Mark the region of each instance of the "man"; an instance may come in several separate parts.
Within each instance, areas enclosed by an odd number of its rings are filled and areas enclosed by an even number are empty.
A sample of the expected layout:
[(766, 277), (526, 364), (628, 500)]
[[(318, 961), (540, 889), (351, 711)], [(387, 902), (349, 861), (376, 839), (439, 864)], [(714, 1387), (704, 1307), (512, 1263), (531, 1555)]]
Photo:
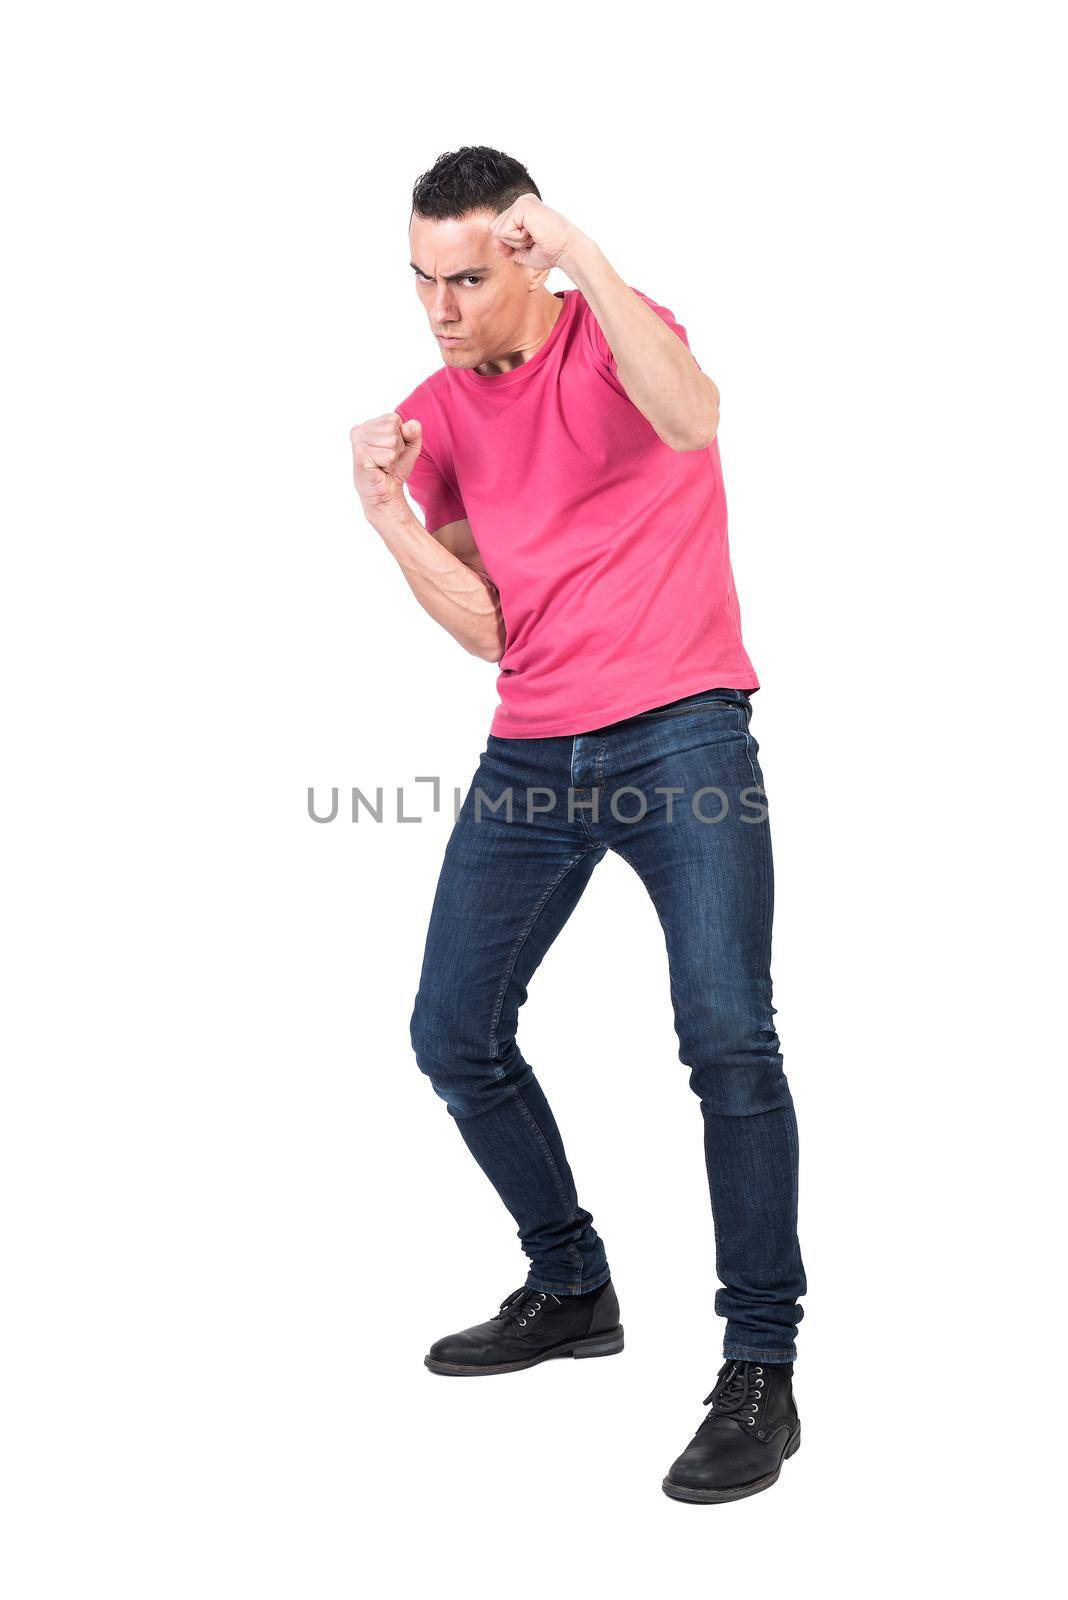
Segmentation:
[[(772, 854), (749, 697), (760, 686), (742, 643), (716, 434), (720, 399), (670, 311), (620, 279), (592, 239), (547, 205), (521, 163), (483, 146), (445, 154), (415, 185), (409, 233), (411, 269), (444, 364), (393, 410), (352, 430), (355, 481), (366, 516), (393, 554), (420, 604), (470, 653), (499, 664), (499, 702), (477, 772), (445, 848), (410, 1031), (417, 1060), (512, 1217), (530, 1267), (490, 1320), (436, 1340), (425, 1361), (434, 1373), (477, 1375), (517, 1371), (550, 1358), (603, 1356), (623, 1349), (623, 1330), (604, 1246), (577, 1192), (555, 1119), (514, 1035), (529, 981), (608, 848), (617, 851), (642, 877), (665, 931), (679, 1053), (700, 1101), (720, 1282), (715, 1309), (727, 1319), (723, 1361), (701, 1426), (662, 1482), (669, 1496), (701, 1503), (735, 1499), (770, 1486), (800, 1441), (791, 1378), (805, 1279), (796, 1233), (797, 1131), (771, 1006)], [(544, 281), (556, 266), (575, 287), (550, 293)], [(422, 526), (405, 501), (406, 486), (425, 515)]]

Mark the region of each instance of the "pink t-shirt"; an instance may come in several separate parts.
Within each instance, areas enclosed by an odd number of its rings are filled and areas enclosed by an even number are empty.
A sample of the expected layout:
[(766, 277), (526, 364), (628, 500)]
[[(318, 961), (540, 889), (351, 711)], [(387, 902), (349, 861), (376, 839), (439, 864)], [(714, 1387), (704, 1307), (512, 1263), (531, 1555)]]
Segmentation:
[[(395, 408), (403, 421), (416, 417), (423, 425), (423, 448), (406, 484), (430, 531), (467, 517), (484, 565), (499, 593), (507, 640), (496, 683), (500, 700), (489, 731), (496, 736), (520, 738), (579, 734), (710, 687), (756, 688), (759, 683), (742, 643), (739, 607), (729, 557), (726, 507), (717, 439), (701, 450), (677, 451), (665, 444), (624, 392), (609, 345), (581, 291), (559, 291), (564, 306), (544, 343), (520, 366), (495, 376), (443, 365)], [(688, 346), (685, 330), (667, 309), (636, 290)]]

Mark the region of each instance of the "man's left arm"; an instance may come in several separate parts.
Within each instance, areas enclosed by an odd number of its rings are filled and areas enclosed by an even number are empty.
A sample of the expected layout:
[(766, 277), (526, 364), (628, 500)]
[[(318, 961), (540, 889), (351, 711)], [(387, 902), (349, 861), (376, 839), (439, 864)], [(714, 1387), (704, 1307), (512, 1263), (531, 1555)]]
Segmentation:
[(618, 378), (633, 404), (648, 420), (662, 440), (676, 450), (693, 450), (707, 447), (715, 437), (719, 420), (719, 388), (703, 373), (681, 337), (624, 282), (593, 240), (583, 236), (559, 264), (585, 297), (615, 358)]
[(633, 404), (645, 416), (661, 439), (677, 451), (706, 448), (715, 437), (719, 419), (719, 393), (715, 384), (701, 370), (683, 340), (617, 274), (595, 242), (533, 194), (525, 194), (494, 219), (491, 230), (498, 253), (539, 271), (556, 265), (569, 276), (586, 299), (615, 358), (618, 378)]

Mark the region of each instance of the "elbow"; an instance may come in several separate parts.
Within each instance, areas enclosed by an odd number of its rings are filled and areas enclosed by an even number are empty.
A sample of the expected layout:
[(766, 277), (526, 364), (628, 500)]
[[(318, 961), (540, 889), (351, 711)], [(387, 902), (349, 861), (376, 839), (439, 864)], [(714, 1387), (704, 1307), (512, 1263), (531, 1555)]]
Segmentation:
[(706, 426), (697, 436), (695, 442), (691, 443), (689, 449), (707, 449), (714, 441), (717, 435), (719, 419), (719, 412), (717, 407)]
[(472, 641), (466, 647), (471, 654), (487, 662), (498, 663), (503, 657), (505, 646), (505, 641), (503, 628), (499, 626), (489, 638), (484, 635)]
[(694, 451), (708, 448), (716, 437), (719, 421), (718, 399), (687, 432), (668, 441), (676, 451)]
[(692, 451), (708, 448), (716, 437), (720, 416), (719, 393), (713, 381), (707, 378), (701, 406), (696, 406), (688, 419), (686, 428), (664, 441), (677, 451)]

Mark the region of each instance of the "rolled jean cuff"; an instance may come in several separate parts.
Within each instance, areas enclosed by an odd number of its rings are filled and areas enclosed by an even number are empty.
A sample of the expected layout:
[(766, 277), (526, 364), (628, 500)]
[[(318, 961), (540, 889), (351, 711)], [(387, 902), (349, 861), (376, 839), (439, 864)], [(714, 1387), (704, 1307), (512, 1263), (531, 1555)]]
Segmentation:
[(589, 1283), (574, 1282), (566, 1283), (556, 1283), (535, 1277), (529, 1278), (524, 1286), (526, 1289), (560, 1295), (578, 1295), (588, 1293), (600, 1287), (610, 1279), (610, 1270), (606, 1270), (596, 1281)]
[(768, 1364), (787, 1364), (796, 1361), (796, 1349), (773, 1351), (726, 1344), (723, 1353), (725, 1359), (752, 1362), (764, 1362)]

